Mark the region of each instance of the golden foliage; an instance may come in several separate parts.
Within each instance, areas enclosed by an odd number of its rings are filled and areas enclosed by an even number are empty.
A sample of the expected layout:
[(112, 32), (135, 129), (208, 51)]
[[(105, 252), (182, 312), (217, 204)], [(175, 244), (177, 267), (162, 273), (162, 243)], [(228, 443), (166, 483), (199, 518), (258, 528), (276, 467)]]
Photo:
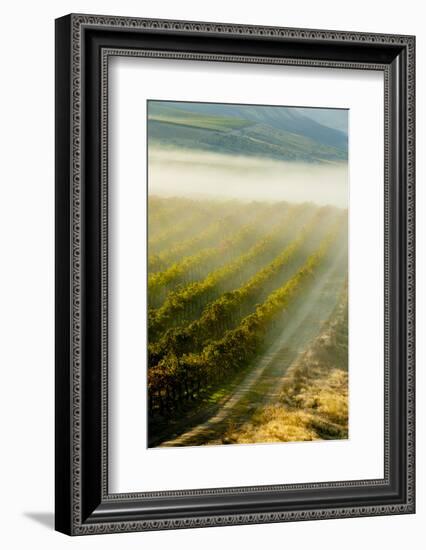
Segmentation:
[(307, 351), (300, 356), (289, 370), (285, 378), (279, 402), (265, 407), (255, 414), (247, 423), (240, 427), (230, 426), (224, 440), (228, 443), (255, 443), (305, 441), (332, 439), (346, 439), (348, 435), (348, 387), (347, 352), (347, 291), (344, 296), (332, 322), (327, 325), (324, 330)]

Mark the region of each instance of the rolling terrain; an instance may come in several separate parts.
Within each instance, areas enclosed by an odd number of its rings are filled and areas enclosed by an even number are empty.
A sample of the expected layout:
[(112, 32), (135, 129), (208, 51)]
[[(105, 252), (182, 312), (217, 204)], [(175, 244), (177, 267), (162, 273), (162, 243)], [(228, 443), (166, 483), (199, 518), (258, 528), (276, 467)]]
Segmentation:
[(335, 127), (327, 126), (321, 109), (311, 109), (262, 106), (156, 101), (148, 102), (148, 136), (150, 148), (163, 147), (205, 151), (226, 154), (268, 158), (283, 161), (314, 163), (315, 164), (347, 162), (348, 139), (344, 124), (340, 122), (341, 118), (339, 110), (335, 110)]

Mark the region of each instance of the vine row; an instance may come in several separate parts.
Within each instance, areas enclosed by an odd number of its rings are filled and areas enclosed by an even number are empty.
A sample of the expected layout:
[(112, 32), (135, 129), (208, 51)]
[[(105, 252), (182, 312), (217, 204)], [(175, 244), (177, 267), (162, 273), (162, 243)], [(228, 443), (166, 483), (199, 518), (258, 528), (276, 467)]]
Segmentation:
[[(192, 282), (169, 293), (160, 308), (150, 308), (148, 312), (149, 341), (153, 343), (172, 323), (179, 324), (196, 315), (205, 304), (207, 300), (211, 300), (221, 290), (220, 286), (225, 280), (229, 283), (232, 278), (243, 271), (245, 267), (253, 263), (268, 251), (273, 250), (282, 242), (282, 237), (300, 213), (300, 207), (291, 209), (283, 221), (275, 227), (273, 231), (268, 234), (255, 244), (246, 252), (210, 273), (203, 280)], [(206, 261), (206, 256), (211, 253), (217, 254), (219, 250), (214, 249), (214, 253), (209, 249), (203, 251), (199, 254), (191, 257), (174, 267), (162, 274), (163, 280), (158, 276), (155, 281), (160, 287), (184, 272), (188, 268)], [(153, 286), (149, 283), (155, 279), (152, 277), (148, 283), (148, 293), (153, 292)], [(237, 234), (236, 241), (241, 238)]]
[[(226, 330), (235, 324), (238, 320), (244, 305), (251, 304), (271, 281), (275, 280), (282, 271), (305, 247), (307, 242), (320, 224), (321, 219), (329, 212), (325, 208), (318, 211), (311, 221), (305, 225), (293, 241), (285, 247), (278, 256), (252, 276), (249, 280), (239, 287), (231, 291), (224, 293), (207, 305), (199, 318), (187, 324), (170, 328), (156, 341), (150, 343), (148, 349), (149, 365), (152, 366), (158, 363), (167, 353), (179, 356), (189, 351), (199, 350), (201, 346), (209, 340), (217, 338)], [(192, 294), (192, 299), (196, 298), (196, 294)], [(169, 316), (171, 313), (173, 308), (169, 308)], [(201, 291), (202, 286), (198, 285)]]
[(188, 353), (179, 358), (174, 354), (168, 354), (155, 367), (148, 369), (148, 384), (149, 406), (151, 413), (166, 414), (186, 401), (195, 399), (202, 389), (225, 378), (248, 365), (262, 349), (266, 332), (273, 322), (283, 313), (305, 285), (313, 276), (327, 255), (341, 230), (342, 223), (340, 219), (323, 240), (316, 251), (310, 255), (296, 274), (269, 295), (263, 303), (259, 305), (253, 313), (245, 317), (237, 327), (227, 332), (222, 338), (207, 345), (198, 353)]

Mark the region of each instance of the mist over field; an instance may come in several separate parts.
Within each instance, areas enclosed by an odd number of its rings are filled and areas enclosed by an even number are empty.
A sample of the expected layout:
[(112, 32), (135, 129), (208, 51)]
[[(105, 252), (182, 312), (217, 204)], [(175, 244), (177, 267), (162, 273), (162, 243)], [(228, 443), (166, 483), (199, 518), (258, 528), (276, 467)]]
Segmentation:
[(331, 205), (341, 208), (348, 208), (348, 167), (346, 162), (333, 162), (317, 164), (305, 162), (294, 162), (244, 155), (236, 156), (219, 153), (157, 146), (149, 146), (148, 170), (149, 194), (166, 197), (179, 196), (194, 198), (232, 198), (249, 201), (257, 200), (266, 201), (313, 202), (319, 205)]

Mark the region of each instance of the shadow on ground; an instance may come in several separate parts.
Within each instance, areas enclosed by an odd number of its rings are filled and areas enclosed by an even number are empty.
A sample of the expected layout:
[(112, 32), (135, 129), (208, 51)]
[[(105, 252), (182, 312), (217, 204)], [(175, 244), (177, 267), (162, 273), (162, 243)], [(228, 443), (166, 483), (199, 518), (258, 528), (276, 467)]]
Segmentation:
[(54, 529), (54, 514), (51, 512), (24, 512), (24, 516), (52, 530)]

